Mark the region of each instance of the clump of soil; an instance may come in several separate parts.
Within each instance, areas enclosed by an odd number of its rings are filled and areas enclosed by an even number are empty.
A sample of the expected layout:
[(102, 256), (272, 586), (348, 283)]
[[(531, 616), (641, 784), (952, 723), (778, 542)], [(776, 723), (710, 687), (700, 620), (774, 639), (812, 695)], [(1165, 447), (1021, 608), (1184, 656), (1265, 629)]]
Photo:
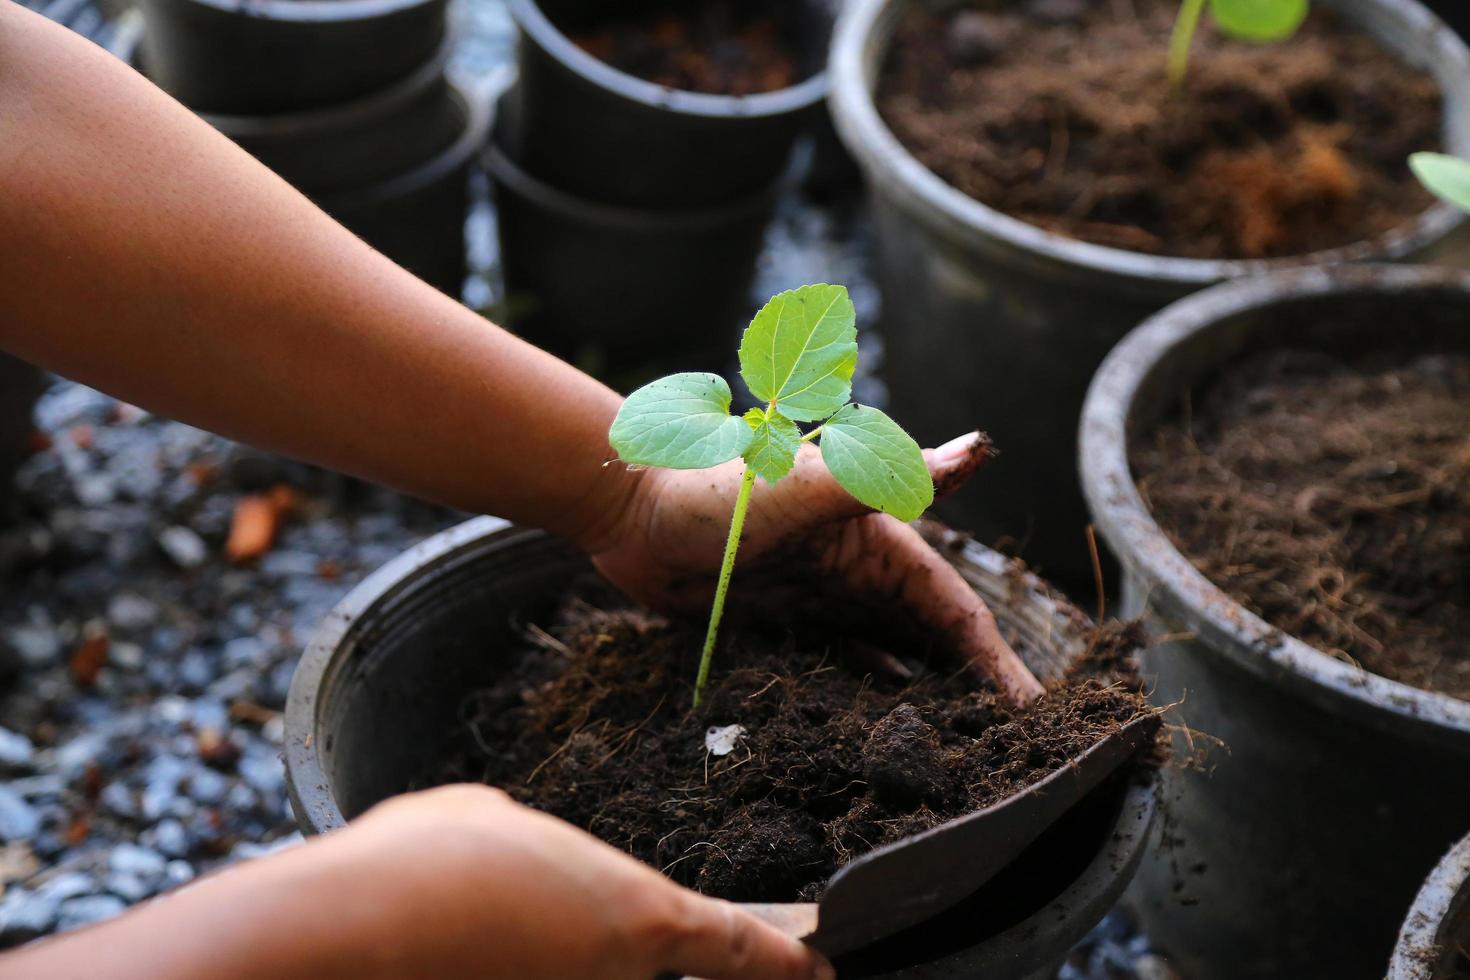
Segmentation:
[(1135, 449), (1132, 460), (1142, 494), (1165, 531), (1210, 579), (1270, 624), (1332, 655), (1407, 684), (1470, 699), (1470, 414), (1470, 355), (1362, 352), (1341, 358), (1310, 350), (1280, 350), (1259, 355), (1228, 371), (1186, 415), (1162, 427), (1150, 442)]
[(718, 95), (742, 96), (774, 91), (791, 86), (799, 80), (797, 64), (774, 18), (763, 15), (756, 5), (725, 0), (705, 0), (699, 3), (655, 12), (640, 18), (608, 24), (597, 30), (575, 36), (573, 41), (589, 54), (628, 74), (669, 88)]
[[(1012, 710), (960, 671), (930, 671), (902, 680), (848, 665), (850, 655), (872, 654), (870, 646), (813, 629), (794, 635), (746, 624), (727, 631), (701, 708), (689, 709), (702, 629), (627, 608), (600, 608), (574, 597), (563, 606), (549, 632), (537, 630), (514, 671), (499, 686), (474, 694), (467, 704), (468, 729), (449, 747), (438, 780), (478, 780), (505, 788), (514, 797), (578, 825), (695, 889), (732, 900), (775, 902), (816, 898), (832, 872), (858, 854), (1000, 800), (1055, 771), (1115, 729), (1149, 711), (1127, 658), (1142, 638), (1135, 627), (1114, 624), (1094, 636), (1091, 653), (1062, 685), (1025, 710)], [(734, 725), (745, 729), (730, 753), (718, 757), (705, 749), (710, 729)], [(919, 651), (893, 648), (908, 664)]]
[(1175, 93), (1166, 78), (1166, 49), (1179, 0), (973, 0), (940, 14), (917, 3), (899, 23), (879, 85), (878, 108), (897, 136), (925, 165), (966, 194), (1018, 219), (1070, 237), (1134, 251), (1199, 258), (1264, 258), (1307, 253), (1369, 239), (1406, 223), (1432, 203), (1405, 166), (1409, 153), (1440, 146), (1440, 92), (1431, 77), (1407, 66), (1328, 10), (1315, 8), (1294, 39), (1270, 46), (1224, 39), (1205, 18), (1196, 37), (1185, 90)]

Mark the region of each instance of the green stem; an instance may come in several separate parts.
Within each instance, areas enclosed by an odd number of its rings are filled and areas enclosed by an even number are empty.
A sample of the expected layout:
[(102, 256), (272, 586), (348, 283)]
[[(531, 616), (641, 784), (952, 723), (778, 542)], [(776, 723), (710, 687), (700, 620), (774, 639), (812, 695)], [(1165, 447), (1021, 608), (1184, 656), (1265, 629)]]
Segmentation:
[(810, 441), (818, 437), (821, 433), (825, 425), (820, 425), (803, 435), (800, 440), (803, 443)]
[(700, 703), (703, 690), (707, 682), (714, 648), (745, 520), (746, 515), (756, 476), (755, 471), (746, 465), (734, 507), (706, 637), (703, 648), (693, 695), (693, 705), (696, 709)]
[(1197, 28), (1206, 0), (1183, 0), (1171, 37), (1168, 55), (1168, 75), (1169, 83), (1176, 92), (1182, 89), (1187, 72), (1189, 55)]

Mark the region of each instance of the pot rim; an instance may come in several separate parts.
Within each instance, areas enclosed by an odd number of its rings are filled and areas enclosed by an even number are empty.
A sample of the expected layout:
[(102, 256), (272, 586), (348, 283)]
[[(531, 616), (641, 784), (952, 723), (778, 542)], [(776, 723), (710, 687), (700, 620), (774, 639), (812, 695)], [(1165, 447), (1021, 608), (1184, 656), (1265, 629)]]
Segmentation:
[(1336, 659), (1268, 624), (1211, 582), (1168, 538), (1142, 499), (1129, 465), (1129, 425), (1140, 385), (1178, 345), (1239, 314), (1306, 300), (1357, 295), (1394, 295), (1413, 289), (1456, 291), (1470, 296), (1470, 273), (1431, 267), (1353, 265), (1294, 269), (1215, 286), (1171, 304), (1130, 333), (1104, 360), (1088, 389), (1080, 426), (1079, 465), (1085, 498), (1098, 527), (1130, 573), (1142, 580), (1149, 603), (1192, 631), (1203, 646), (1243, 668), (1337, 710), (1349, 709), (1383, 727), (1428, 739), (1470, 737), (1470, 702), (1395, 681)]
[(1470, 889), (1470, 834), (1451, 848), (1426, 878), (1411, 906), (1399, 935), (1388, 971), (1387, 980), (1433, 980), (1437, 976), (1435, 959), (1431, 954), (1441, 943), (1441, 933), (1452, 912), (1451, 906)]
[[(1223, 280), (1308, 265), (1406, 258), (1443, 238), (1470, 219), (1454, 207), (1438, 200), (1415, 218), (1379, 236), (1331, 249), (1272, 259), (1196, 259), (1136, 252), (1086, 242), (1042, 229), (975, 200), (924, 166), (897, 138), (882, 119), (873, 100), (867, 65), (870, 38), (890, 31), (900, 5), (914, 0), (851, 0), (835, 25), (828, 71), (832, 78), (829, 101), (838, 133), (874, 185), (887, 185), (904, 211), (941, 234), (963, 244), (982, 247), (1003, 243), (1060, 266), (1079, 268), (1096, 275), (1120, 277), (1145, 285), (1196, 288)], [(1447, 89), (1443, 77), (1460, 77), (1470, 89), (1470, 48), (1445, 24), (1416, 0), (1357, 0), (1396, 19), (1421, 42), (1425, 67), (1433, 74), (1442, 93)], [(1470, 155), (1470, 131), (1459, 129), (1442, 113), (1446, 152)], [(1350, 4), (1339, 13), (1356, 22)], [(1406, 60), (1395, 46), (1383, 46), (1402, 61)]]
[[(668, 88), (627, 74), (585, 52), (554, 26), (535, 0), (507, 0), (512, 16), (522, 31), (561, 65), (592, 85), (635, 103), (684, 115), (712, 118), (756, 118), (777, 116), (801, 111), (823, 100), (827, 95), (828, 71), (818, 71), (797, 84), (776, 91), (744, 96), (715, 95)], [(315, 0), (324, 3), (337, 3), (343, 0)], [(300, 0), (274, 0), (287, 3), (304, 2)]]
[(446, 5), (446, 0), (171, 0), (176, 3), (207, 8), (217, 13), (251, 19), (266, 19), (305, 24), (338, 24), (356, 21), (365, 21), (394, 15), (414, 8)]
[[(523, 538), (540, 538), (547, 533), (492, 516), (479, 516), (428, 537), (371, 573), (333, 607), (310, 637), (293, 676), (284, 713), (284, 751), (287, 790), (298, 824), (308, 834), (330, 833), (347, 825), (317, 751), (318, 694), (331, 688), (343, 666), (342, 651), (362, 619), (401, 592), (412, 587), (419, 573), (494, 536), (508, 546)], [(1131, 783), (1123, 794), (1117, 814), (1094, 855), (1060, 893), (1021, 922), (983, 942), (1023, 948), (1067, 918), (1089, 910), (1131, 876), (1143, 854), (1157, 807), (1157, 777)], [(1055, 594), (1029, 571), (1024, 576), (1037, 605), (1034, 615), (1065, 623), (1088, 620), (1066, 600)], [(1003, 556), (966, 539), (962, 554), (990, 575), (1004, 575), (1009, 563)], [(949, 975), (946, 971), (966, 954), (962, 951), (942, 959), (913, 967), (905, 976), (921, 977)]]

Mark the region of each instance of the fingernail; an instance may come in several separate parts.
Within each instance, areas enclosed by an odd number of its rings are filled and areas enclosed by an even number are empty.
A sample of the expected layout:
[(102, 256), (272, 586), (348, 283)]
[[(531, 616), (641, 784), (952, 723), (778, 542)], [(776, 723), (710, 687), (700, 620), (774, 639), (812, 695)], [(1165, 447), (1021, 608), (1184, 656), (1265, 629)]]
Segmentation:
[(932, 451), (935, 464), (944, 467), (955, 465), (964, 461), (969, 458), (982, 438), (978, 431), (973, 431), (945, 443)]

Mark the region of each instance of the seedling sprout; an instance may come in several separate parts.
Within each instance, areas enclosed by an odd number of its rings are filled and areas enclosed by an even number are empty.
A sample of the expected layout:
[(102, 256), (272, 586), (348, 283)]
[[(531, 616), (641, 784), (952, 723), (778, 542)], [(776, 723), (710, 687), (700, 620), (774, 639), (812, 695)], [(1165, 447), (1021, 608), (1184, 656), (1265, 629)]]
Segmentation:
[(1470, 214), (1470, 161), (1446, 154), (1430, 152), (1418, 152), (1409, 157), (1409, 166), (1423, 186), (1438, 197)]
[(1258, 43), (1270, 43), (1286, 40), (1296, 32), (1308, 13), (1308, 0), (1183, 0), (1172, 33), (1167, 61), (1169, 83), (1177, 91), (1182, 89), (1187, 73), (1189, 55), (1201, 15), (1207, 5), (1218, 30), (1234, 39)]

